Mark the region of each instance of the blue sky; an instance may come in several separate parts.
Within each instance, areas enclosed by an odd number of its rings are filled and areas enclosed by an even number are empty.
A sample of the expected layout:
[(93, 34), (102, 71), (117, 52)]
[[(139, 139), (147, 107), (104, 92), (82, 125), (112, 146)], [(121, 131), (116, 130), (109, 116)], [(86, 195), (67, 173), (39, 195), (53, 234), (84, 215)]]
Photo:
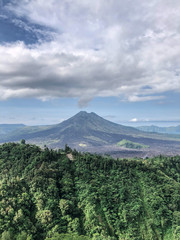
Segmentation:
[(83, 110), (96, 113), (105, 118), (115, 122), (127, 125), (148, 125), (152, 124), (169, 126), (180, 124), (180, 69), (179, 65), (180, 53), (180, 14), (180, 2), (176, 0), (153, 0), (149, 2), (144, 0), (124, 1), (88, 0), (84, 1), (76, 0), (51, 0), (42, 2), (41, 0), (6, 0), (0, 1), (0, 123), (24, 123), (28, 125), (51, 124), (60, 122)]

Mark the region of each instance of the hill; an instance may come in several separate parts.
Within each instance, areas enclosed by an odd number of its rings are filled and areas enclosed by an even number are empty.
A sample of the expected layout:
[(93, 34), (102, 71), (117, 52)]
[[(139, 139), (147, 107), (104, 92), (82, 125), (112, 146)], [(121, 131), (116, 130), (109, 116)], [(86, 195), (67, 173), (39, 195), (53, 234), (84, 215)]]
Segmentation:
[(6, 239), (17, 240), (21, 239), (37, 240), (41, 239), (50, 240), (117, 240), (121, 239), (132, 240), (179, 240), (180, 234), (180, 157), (164, 157), (160, 156), (152, 159), (132, 159), (128, 160), (118, 159), (113, 159), (107, 156), (103, 157), (96, 154), (73, 152), (67, 145), (65, 150), (61, 149), (56, 151), (46, 148), (43, 150), (34, 145), (22, 144), (12, 143), (0, 145), (0, 236), (2, 240)]
[(135, 127), (139, 130), (147, 132), (163, 133), (168, 134), (180, 134), (180, 125), (173, 127), (175, 126), (169, 127), (160, 127), (152, 125), (150, 126), (143, 126)]
[(128, 141), (124, 139), (123, 140), (117, 143), (117, 145), (123, 147), (133, 149), (142, 149), (150, 147), (149, 146), (137, 143), (130, 141)]
[[(82, 111), (65, 121), (59, 124), (47, 126), (42, 126), (26, 127), (16, 130), (5, 136), (0, 136), (0, 142), (21, 141), (19, 140), (24, 139), (30, 143), (34, 143), (42, 147), (45, 145), (51, 148), (62, 148), (67, 144), (71, 147), (83, 151), (98, 152), (112, 154), (112, 151), (121, 151), (120, 147), (117, 147), (117, 143), (124, 139), (127, 141), (131, 141), (136, 143), (151, 146), (148, 150), (143, 149), (145, 152), (141, 152), (137, 151), (136, 154), (132, 152), (131, 153), (139, 156), (139, 154), (146, 155), (147, 150), (150, 154), (158, 154), (166, 152), (168, 154), (172, 153), (176, 154), (180, 153), (180, 135), (166, 135), (162, 134), (146, 133), (135, 128), (121, 125), (111, 122), (101, 117), (94, 113), (89, 113)], [(109, 149), (107, 152), (107, 148)]]

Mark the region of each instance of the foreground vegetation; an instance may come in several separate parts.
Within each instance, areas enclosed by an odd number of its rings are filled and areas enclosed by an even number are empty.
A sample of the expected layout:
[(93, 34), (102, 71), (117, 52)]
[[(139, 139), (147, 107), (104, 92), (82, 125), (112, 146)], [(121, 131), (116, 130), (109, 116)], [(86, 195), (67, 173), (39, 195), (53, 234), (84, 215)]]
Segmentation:
[(159, 157), (144, 160), (140, 159), (125, 160), (119, 159), (115, 160), (108, 156), (93, 155), (88, 153), (79, 153), (66, 146), (65, 150), (54, 151), (47, 148), (43, 150), (36, 146), (27, 144), (23, 140), (21, 144), (13, 143), (4, 144), (0, 146), (0, 236), (1, 240), (39, 240), (43, 239), (62, 240), (168, 240), (180, 240), (180, 156), (172, 157)]

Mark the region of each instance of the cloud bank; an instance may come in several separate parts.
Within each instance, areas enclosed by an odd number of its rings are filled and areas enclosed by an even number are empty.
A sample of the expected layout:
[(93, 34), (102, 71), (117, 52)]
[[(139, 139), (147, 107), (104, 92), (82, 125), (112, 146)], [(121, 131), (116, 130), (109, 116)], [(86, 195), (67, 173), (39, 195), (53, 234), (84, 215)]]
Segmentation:
[(51, 98), (58, 98), (71, 97), (78, 98), (80, 106), (86, 105), (89, 101), (95, 97), (108, 97), (113, 96), (118, 97), (123, 101), (131, 101), (129, 102), (156, 100), (163, 98), (165, 92), (169, 91), (180, 92), (180, 69), (179, 65), (180, 47), (180, 2), (177, 0), (153, 0), (149, 2), (144, 0), (130, 0), (126, 1), (88, 0), (84, 1), (78, 0), (51, 0), (47, 1), (35, 0), (16, 0), (4, 6), (6, 13), (13, 14), (14, 19), (25, 19), (30, 23), (39, 25), (50, 28), (52, 32), (51, 41), (39, 41), (35, 44), (26, 46), (23, 42), (6, 43), (0, 44), (0, 56), (2, 56), (0, 62), (0, 100), (11, 98), (35, 97), (44, 100)]

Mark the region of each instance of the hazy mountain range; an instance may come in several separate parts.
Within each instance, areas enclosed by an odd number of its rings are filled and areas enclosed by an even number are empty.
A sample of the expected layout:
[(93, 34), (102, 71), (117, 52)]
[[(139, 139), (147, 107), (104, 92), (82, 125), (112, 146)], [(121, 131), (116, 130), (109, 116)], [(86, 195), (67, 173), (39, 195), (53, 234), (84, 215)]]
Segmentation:
[(0, 135), (7, 134), (13, 132), (15, 130), (25, 127), (25, 125), (23, 124), (0, 124)]
[(160, 127), (153, 125), (149, 126), (143, 126), (135, 127), (138, 129), (142, 131), (149, 132), (163, 133), (168, 134), (180, 134), (180, 125), (176, 126), (166, 127)]
[[(101, 117), (94, 113), (89, 113), (82, 111), (59, 124), (46, 126), (35, 126), (31, 127), (22, 125), (15, 125), (11, 126), (11, 132), (6, 126), (6, 133), (4, 129), (4, 134), (1, 133), (0, 140), (1, 143), (5, 142), (25, 140), (31, 143), (35, 143), (43, 147), (45, 145), (51, 148), (63, 148), (67, 144), (71, 147), (83, 151), (87, 151), (104, 153), (104, 152), (112, 154), (119, 152), (123, 152), (122, 156), (126, 156), (126, 154), (137, 155), (141, 154), (143, 156), (145, 154), (153, 151), (156, 154), (167, 152), (177, 154), (180, 148), (180, 135), (171, 135), (145, 132), (138, 129), (117, 124), (109, 121)], [(136, 147), (141, 146), (146, 145), (146, 149), (136, 149)], [(123, 140), (124, 145), (118, 143)], [(128, 149), (126, 146), (132, 146)]]

